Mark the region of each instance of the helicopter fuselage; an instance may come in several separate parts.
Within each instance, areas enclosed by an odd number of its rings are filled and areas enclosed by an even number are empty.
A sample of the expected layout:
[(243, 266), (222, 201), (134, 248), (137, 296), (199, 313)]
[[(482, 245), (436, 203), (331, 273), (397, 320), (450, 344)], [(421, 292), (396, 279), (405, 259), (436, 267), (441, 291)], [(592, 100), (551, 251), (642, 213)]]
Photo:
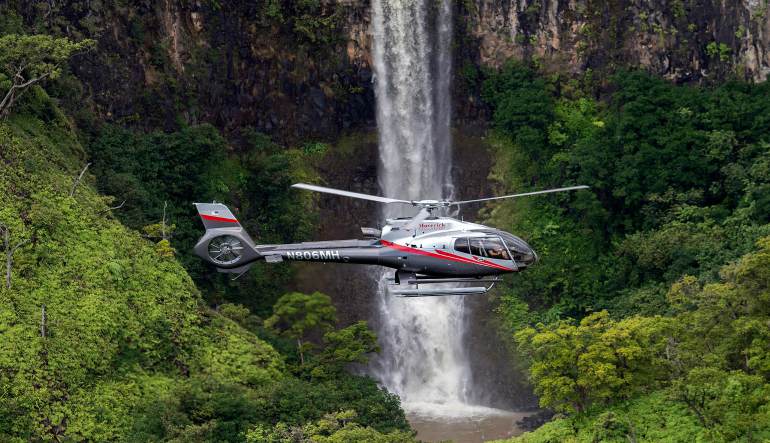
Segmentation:
[[(533, 263), (537, 257), (531, 247), (521, 239), (506, 232), (478, 224), (461, 221), (450, 217), (429, 217), (413, 227), (409, 226), (410, 218), (389, 219), (378, 237), (358, 240), (327, 241), (271, 245), (255, 245), (224, 205), (212, 204), (198, 204), (207, 232), (195, 248), (197, 254), (224, 272), (239, 272), (255, 261), (264, 260), (269, 263), (288, 261), (305, 261), (327, 263), (343, 263), (377, 265), (391, 268), (407, 273), (438, 277), (480, 277), (520, 271)], [(227, 262), (216, 258), (223, 246), (212, 251), (211, 243), (216, 238), (228, 235), (239, 240), (244, 251), (238, 260)], [(226, 216), (213, 215), (214, 211), (220, 215), (227, 210)]]

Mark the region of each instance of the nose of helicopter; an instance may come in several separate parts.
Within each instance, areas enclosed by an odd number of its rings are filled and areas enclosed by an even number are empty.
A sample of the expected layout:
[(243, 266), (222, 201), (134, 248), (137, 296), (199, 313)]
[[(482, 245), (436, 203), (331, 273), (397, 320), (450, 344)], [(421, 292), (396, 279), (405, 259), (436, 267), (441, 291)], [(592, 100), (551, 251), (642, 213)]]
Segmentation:
[(508, 233), (500, 233), (512, 254), (516, 264), (520, 267), (526, 267), (533, 264), (539, 259), (534, 249), (529, 244), (519, 237)]
[(519, 265), (524, 265), (528, 266), (538, 261), (538, 257), (535, 251), (528, 244), (527, 247), (523, 249), (516, 260)]
[(540, 259), (537, 255), (537, 251), (536, 253), (535, 250), (530, 247), (528, 252), (525, 257), (524, 261), (527, 265), (528, 266), (536, 262)]

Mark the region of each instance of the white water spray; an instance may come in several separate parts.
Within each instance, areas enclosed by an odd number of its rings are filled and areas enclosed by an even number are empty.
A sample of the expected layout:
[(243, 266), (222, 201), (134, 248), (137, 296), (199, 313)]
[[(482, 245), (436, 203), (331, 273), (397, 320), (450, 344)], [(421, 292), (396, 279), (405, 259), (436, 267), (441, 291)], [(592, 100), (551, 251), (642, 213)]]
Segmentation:
[[(451, 170), (450, 97), (451, 55), (451, 0), (373, 0), (374, 56), (380, 160), (378, 178), (383, 195), (406, 199), (429, 199), (452, 198)], [(463, 297), (396, 298), (387, 294), (382, 273), (379, 288), (379, 334), (382, 352), (372, 363), (371, 371), (392, 392), (398, 393), (406, 410), (440, 409), (458, 412), (466, 408), (470, 370), (463, 342), (466, 323)], [(412, 215), (408, 208), (387, 207), (383, 216)]]

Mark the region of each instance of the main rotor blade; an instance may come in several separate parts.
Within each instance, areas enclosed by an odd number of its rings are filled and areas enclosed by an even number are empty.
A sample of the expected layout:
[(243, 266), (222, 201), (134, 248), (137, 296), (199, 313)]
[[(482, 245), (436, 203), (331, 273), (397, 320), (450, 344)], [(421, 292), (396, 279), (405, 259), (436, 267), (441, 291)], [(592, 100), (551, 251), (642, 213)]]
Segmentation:
[(559, 192), (576, 190), (583, 189), (588, 189), (590, 187), (583, 185), (569, 187), (559, 188), (537, 191), (501, 196), (470, 200), (460, 201), (451, 202), (450, 205), (457, 205), (469, 203), (479, 202), (502, 199), (543, 194)]
[(291, 187), (301, 189), (317, 192), (325, 193), (361, 199), (384, 203), (399, 203), (412, 204), (411, 201), (396, 199), (353, 192), (341, 190), (319, 186), (301, 183), (291, 185)]
[(426, 219), (430, 215), (430, 211), (426, 208), (422, 208), (404, 227), (403, 229), (408, 230), (412, 230), (419, 225), (420, 222)]

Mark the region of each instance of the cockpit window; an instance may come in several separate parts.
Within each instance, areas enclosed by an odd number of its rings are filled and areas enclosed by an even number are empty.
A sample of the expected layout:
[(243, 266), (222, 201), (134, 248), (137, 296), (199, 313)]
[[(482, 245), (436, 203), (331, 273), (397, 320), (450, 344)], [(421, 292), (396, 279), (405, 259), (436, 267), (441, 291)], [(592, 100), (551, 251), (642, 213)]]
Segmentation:
[(511, 251), (526, 253), (530, 251), (531, 247), (525, 242), (517, 237), (510, 235), (505, 235), (504, 238), (506, 244)]
[(470, 253), (477, 256), (503, 260), (510, 260), (510, 257), (501, 239), (496, 237), (492, 238), (470, 238)]
[(533, 262), (536, 258), (532, 249), (525, 241), (517, 237), (507, 233), (502, 233), (501, 235), (505, 242), (514, 259), (518, 263), (524, 263)]
[(455, 242), (455, 244), (454, 249), (459, 252), (469, 254), (470, 252), (468, 244), (468, 239), (466, 238), (458, 238)]

